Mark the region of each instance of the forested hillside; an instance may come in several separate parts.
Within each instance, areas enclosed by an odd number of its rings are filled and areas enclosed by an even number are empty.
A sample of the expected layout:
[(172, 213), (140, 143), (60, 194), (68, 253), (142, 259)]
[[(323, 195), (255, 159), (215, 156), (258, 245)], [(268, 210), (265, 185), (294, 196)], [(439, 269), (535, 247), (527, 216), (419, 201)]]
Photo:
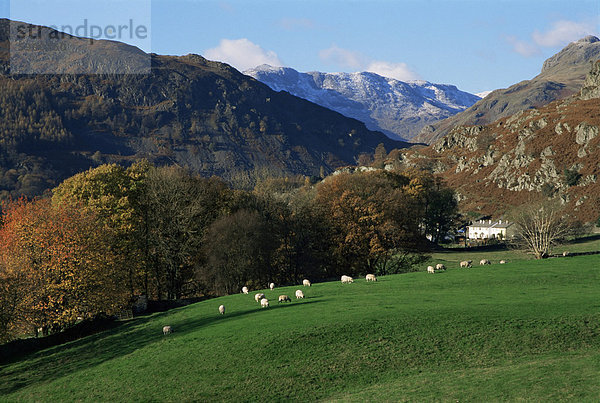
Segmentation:
[[(9, 75), (9, 20), (0, 20), (0, 191), (2, 197), (39, 194), (44, 190), (56, 186), (62, 179), (93, 166), (108, 162), (115, 162), (127, 165), (143, 157), (158, 165), (177, 164), (208, 177), (216, 174), (238, 187), (252, 187), (258, 178), (290, 175), (323, 176), (337, 167), (354, 163), (361, 153), (372, 153), (381, 142), (388, 148), (403, 147), (404, 143), (393, 141), (380, 133), (367, 130), (362, 123), (286, 93), (278, 93), (227, 65), (209, 61), (197, 55), (179, 57), (146, 55), (138, 49), (118, 42), (99, 41), (92, 46), (88, 41), (65, 35), (62, 58), (55, 60), (53, 68), (60, 74), (28, 75)], [(99, 56), (122, 63), (124, 71), (138, 63), (141, 56), (151, 58), (151, 74), (72, 74), (72, 62), (76, 66)], [(46, 44), (42, 41), (38, 46), (57, 46), (54, 42)], [(39, 63), (43, 67), (49, 61), (40, 57)], [(47, 36), (52, 32), (47, 28), (39, 28)]]

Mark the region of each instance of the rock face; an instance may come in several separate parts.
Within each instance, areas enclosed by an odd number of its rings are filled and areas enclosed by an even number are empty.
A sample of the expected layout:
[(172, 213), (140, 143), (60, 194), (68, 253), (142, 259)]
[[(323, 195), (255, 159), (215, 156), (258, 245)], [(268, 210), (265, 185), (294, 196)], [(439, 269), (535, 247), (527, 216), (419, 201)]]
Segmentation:
[(461, 209), (482, 214), (503, 214), (514, 206), (541, 198), (557, 197), (582, 221), (596, 221), (600, 215), (600, 185), (597, 181), (600, 171), (600, 83), (598, 76), (600, 65), (599, 61), (592, 68), (580, 93), (536, 109), (521, 111), (509, 117), (502, 118), (491, 124), (472, 126), (458, 126), (452, 129), (449, 134), (429, 147), (405, 150), (400, 161), (407, 166), (428, 167), (445, 179), (460, 195)]
[(581, 92), (581, 98), (585, 100), (595, 98), (600, 98), (600, 62), (595, 62), (590, 73), (586, 77)]
[[(158, 165), (177, 164), (205, 176), (217, 175), (240, 187), (251, 187), (257, 178), (268, 176), (315, 175), (326, 174), (341, 166), (354, 164), (361, 153), (372, 153), (381, 142), (388, 149), (403, 147), (407, 144), (392, 140), (381, 133), (368, 130), (363, 123), (284, 92), (277, 92), (225, 64), (209, 61), (198, 55), (176, 57), (144, 54), (138, 49), (114, 41), (95, 41), (92, 47), (87, 40), (68, 36), (66, 45), (52, 42), (53, 46), (75, 54), (61, 65), (52, 67), (66, 74), (14, 75), (9, 74), (8, 36), (9, 20), (0, 20), (0, 180), (0, 195), (38, 194), (67, 176), (107, 161), (128, 164), (143, 157)], [(88, 61), (111, 60), (139, 63), (131, 54), (142, 55), (152, 63), (149, 74), (108, 74), (99, 66), (96, 74), (71, 74), (71, 60), (89, 67)], [(35, 72), (45, 67), (47, 59), (25, 58)], [(136, 66), (117, 65), (125, 71)]]
[(419, 134), (412, 141), (430, 144), (446, 135), (456, 125), (483, 125), (491, 123), (500, 118), (509, 116), (519, 111), (543, 106), (555, 100), (562, 99), (579, 91), (590, 68), (590, 63), (600, 60), (600, 40), (593, 36), (587, 36), (581, 40), (571, 43), (558, 53), (545, 61), (541, 73), (531, 80), (522, 81), (508, 88), (494, 91), (463, 112), (449, 118), (424, 127)]
[(478, 96), (458, 90), (455, 86), (430, 83), (425, 81), (404, 82), (368, 72), (348, 73), (327, 73), (315, 72), (301, 73), (291, 68), (277, 67), (263, 65), (243, 72), (270, 86), (274, 91), (285, 91), (363, 122), (372, 130), (378, 130), (395, 139), (411, 139), (425, 126), (446, 118), (464, 110), (480, 99)]

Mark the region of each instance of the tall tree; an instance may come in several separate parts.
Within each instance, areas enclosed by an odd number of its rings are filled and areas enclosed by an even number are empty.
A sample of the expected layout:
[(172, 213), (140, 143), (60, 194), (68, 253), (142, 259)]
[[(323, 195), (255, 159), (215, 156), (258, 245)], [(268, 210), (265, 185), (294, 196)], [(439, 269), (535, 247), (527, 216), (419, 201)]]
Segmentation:
[(119, 260), (115, 264), (126, 273), (127, 283), (131, 296), (137, 293), (145, 291), (146, 260), (143, 254), (144, 230), (144, 219), (142, 206), (142, 196), (145, 192), (145, 175), (150, 166), (145, 162), (140, 162), (127, 169), (115, 164), (106, 164), (76, 175), (62, 182), (53, 192), (52, 200), (54, 204), (83, 208), (96, 215), (102, 223), (113, 230), (113, 247)]
[(149, 252), (157, 298), (176, 299), (187, 293), (194, 291), (194, 269), (201, 250), (203, 236), (208, 227), (227, 207), (227, 202), (230, 192), (226, 185), (218, 179), (207, 179), (191, 175), (186, 171), (177, 167), (150, 168), (147, 174), (145, 204), (147, 213)]
[(340, 273), (359, 274), (376, 271), (378, 265), (385, 264), (398, 249), (416, 250), (421, 237), (418, 231), (418, 223), (422, 217), (414, 212), (414, 197), (405, 190), (411, 179), (401, 174), (383, 171), (354, 174), (342, 174), (329, 178), (317, 187), (316, 205), (328, 219), (331, 230), (330, 234), (333, 240), (333, 254), (337, 260)]
[(120, 271), (115, 269), (115, 257), (110, 247), (112, 235), (111, 230), (99, 223), (98, 218), (86, 210), (64, 205), (52, 206), (49, 200), (35, 200), (31, 202), (20, 200), (8, 205), (3, 212), (3, 225), (0, 231), (0, 263), (2, 282), (9, 285), (9, 289), (15, 296), (12, 307), (15, 321), (36, 328), (61, 329), (75, 322), (79, 317), (88, 318), (101, 312), (112, 313), (122, 308), (127, 299), (125, 284)]

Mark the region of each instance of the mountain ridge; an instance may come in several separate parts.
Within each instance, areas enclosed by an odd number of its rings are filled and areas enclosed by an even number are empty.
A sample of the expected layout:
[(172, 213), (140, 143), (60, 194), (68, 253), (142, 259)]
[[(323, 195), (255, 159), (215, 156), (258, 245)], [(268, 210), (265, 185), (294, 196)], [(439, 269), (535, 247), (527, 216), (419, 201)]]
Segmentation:
[(453, 115), (467, 108), (480, 98), (475, 95), (460, 91), (455, 85), (436, 84), (421, 80), (403, 82), (392, 78), (384, 77), (372, 72), (342, 73), (326, 73), (315, 71), (303, 73), (289, 67), (273, 67), (266, 64), (244, 71), (244, 73), (268, 85), (276, 91), (285, 91), (364, 122), (369, 129), (381, 131), (391, 138), (404, 140), (412, 138), (425, 125)]
[(509, 116), (519, 111), (543, 106), (555, 100), (567, 97), (578, 92), (590, 68), (590, 64), (600, 58), (600, 40), (594, 36), (586, 36), (580, 40), (570, 43), (559, 52), (545, 61), (539, 74), (530, 80), (525, 80), (504, 89), (495, 90), (466, 110), (444, 120), (424, 127), (421, 131), (412, 141), (430, 144), (448, 134), (453, 127), (468, 125), (483, 125), (491, 123), (499, 118)]

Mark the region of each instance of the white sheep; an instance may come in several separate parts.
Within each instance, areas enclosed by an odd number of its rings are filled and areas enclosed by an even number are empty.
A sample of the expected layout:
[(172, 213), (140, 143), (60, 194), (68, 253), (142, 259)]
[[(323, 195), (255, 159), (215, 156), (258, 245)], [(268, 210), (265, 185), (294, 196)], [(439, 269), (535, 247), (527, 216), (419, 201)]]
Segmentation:
[(566, 251), (565, 250), (562, 254), (564, 258), (565, 257), (570, 256), (570, 252)]
[(163, 329), (163, 335), (171, 334), (172, 332), (172, 327), (170, 326), (164, 326)]
[(434, 267), (432, 266), (428, 266), (427, 269), (427, 273), (435, 273)]
[(472, 261), (470, 260), (466, 261), (461, 261), (460, 263), (460, 267), (463, 268), (468, 268), (472, 266)]
[(296, 299), (304, 299), (304, 295), (302, 290), (296, 290), (295, 295)]
[(255, 301), (258, 302), (262, 299), (266, 297), (265, 296), (263, 293), (259, 293), (255, 294)]
[(491, 262), (487, 259), (481, 259), (480, 261), (480, 265), (491, 265)]
[(371, 281), (375, 281), (376, 282), (377, 280), (375, 275), (373, 274), (367, 274), (365, 278), (367, 282)]
[(435, 270), (444, 270), (446, 269), (444, 265), (440, 263), (438, 263), (437, 265), (436, 263)]
[(342, 284), (347, 283), (353, 283), (353, 278), (349, 276), (343, 275), (342, 277), (341, 275), (341, 280)]
[(281, 295), (278, 297), (278, 301), (279, 303), (284, 302), (291, 302), (291, 298), (289, 296), (285, 295)]
[(242, 293), (244, 294), (248, 294), (249, 292), (248, 287), (244, 286), (243, 288), (242, 286)]
[(311, 286), (311, 282), (307, 279), (304, 279), (303, 282), (303, 286), (309, 286), (309, 287)]
[(223, 315), (225, 312), (225, 307), (224, 305), (220, 305), (218, 309), (220, 314)]
[(499, 264), (504, 264), (507, 262), (504, 260), (500, 260)]
[(270, 283), (269, 286), (269, 287), (272, 291), (275, 287), (275, 284), (274, 283)]
[(261, 306), (261, 308), (269, 307), (269, 303), (268, 299), (264, 298), (260, 300)]

